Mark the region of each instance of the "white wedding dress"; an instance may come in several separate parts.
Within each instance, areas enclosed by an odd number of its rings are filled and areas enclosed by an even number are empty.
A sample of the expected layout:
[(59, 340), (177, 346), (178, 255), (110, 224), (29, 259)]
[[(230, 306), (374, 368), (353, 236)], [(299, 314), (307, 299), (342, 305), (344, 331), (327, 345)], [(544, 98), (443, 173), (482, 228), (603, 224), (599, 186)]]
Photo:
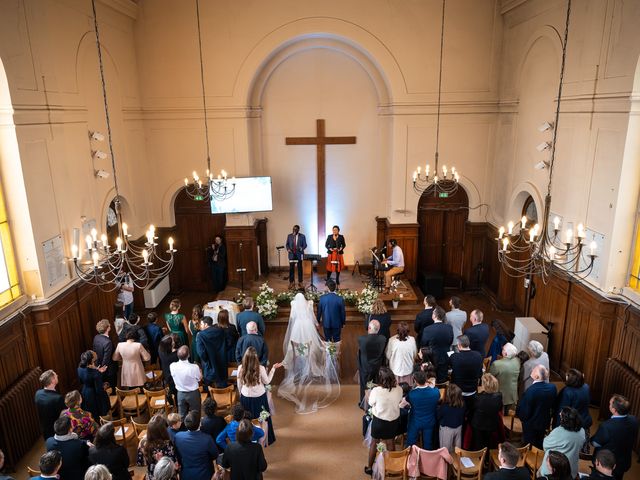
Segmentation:
[(291, 310), (289, 322), (283, 346), (285, 374), (285, 378), (278, 388), (278, 395), (296, 404), (296, 413), (312, 413), (333, 403), (339, 397), (340, 387), (337, 363), (339, 358), (340, 344), (325, 343), (320, 336), (316, 328), (317, 322), (314, 314), (312, 301), (307, 301), (302, 293), (297, 293), (291, 304)]

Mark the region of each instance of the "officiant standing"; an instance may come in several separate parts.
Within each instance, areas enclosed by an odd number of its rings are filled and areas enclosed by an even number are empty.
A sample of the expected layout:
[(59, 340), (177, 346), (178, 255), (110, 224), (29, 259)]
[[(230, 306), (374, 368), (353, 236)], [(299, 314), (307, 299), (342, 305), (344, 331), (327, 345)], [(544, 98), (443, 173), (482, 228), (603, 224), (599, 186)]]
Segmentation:
[(214, 242), (207, 250), (213, 286), (213, 291), (217, 293), (222, 291), (226, 288), (227, 272), (227, 259), (226, 248), (220, 235), (216, 235)]
[(336, 278), (335, 282), (339, 290), (340, 284), (340, 273), (344, 266), (343, 254), (346, 244), (344, 236), (340, 234), (340, 228), (335, 224), (332, 229), (332, 233), (327, 238), (325, 245), (328, 254), (326, 267), (327, 273), (327, 280), (331, 279), (331, 275), (334, 271), (336, 274)]
[(289, 289), (295, 288), (294, 281), (295, 276), (294, 271), (297, 264), (298, 280), (298, 287), (302, 287), (303, 267), (302, 263), (304, 251), (307, 247), (306, 238), (304, 234), (300, 233), (300, 229), (299, 225), (294, 225), (292, 233), (287, 236), (286, 247), (288, 253), (289, 265)]

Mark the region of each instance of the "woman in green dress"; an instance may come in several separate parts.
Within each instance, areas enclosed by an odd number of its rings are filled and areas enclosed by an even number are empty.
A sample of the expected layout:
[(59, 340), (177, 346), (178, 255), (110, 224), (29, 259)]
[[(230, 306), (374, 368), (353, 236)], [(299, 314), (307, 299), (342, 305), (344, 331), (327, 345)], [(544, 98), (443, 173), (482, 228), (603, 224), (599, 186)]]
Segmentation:
[(204, 315), (203, 311), (202, 306), (198, 304), (193, 307), (191, 318), (188, 325), (192, 340), (191, 341), (191, 357), (193, 361), (199, 364), (200, 362), (200, 358), (197, 352), (196, 343), (197, 336), (200, 328), (200, 323)]
[(181, 303), (179, 299), (175, 298), (170, 302), (170, 313), (165, 313), (164, 318), (170, 330), (170, 333), (174, 333), (178, 335), (180, 339), (181, 345), (189, 346), (187, 332), (189, 328), (187, 320), (183, 314), (179, 313)]

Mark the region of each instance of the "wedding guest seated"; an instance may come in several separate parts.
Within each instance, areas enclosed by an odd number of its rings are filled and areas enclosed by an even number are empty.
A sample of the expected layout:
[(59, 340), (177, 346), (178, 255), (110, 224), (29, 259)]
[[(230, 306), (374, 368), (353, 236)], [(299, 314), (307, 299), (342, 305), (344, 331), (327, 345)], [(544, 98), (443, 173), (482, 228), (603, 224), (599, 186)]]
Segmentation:
[(447, 448), (450, 454), (455, 452), (455, 447), (462, 447), (462, 428), (465, 416), (466, 409), (462, 394), (462, 390), (454, 383), (450, 383), (446, 388), (445, 395), (442, 404), (438, 406), (437, 413), (437, 419), (439, 426), (439, 444), (441, 448), (443, 447)]
[(251, 442), (254, 435), (254, 428), (250, 420), (244, 419), (239, 422), (236, 435), (237, 441), (232, 443), (227, 446), (222, 457), (221, 466), (230, 470), (231, 476), (231, 480), (256, 479), (262, 478), (262, 474), (267, 468), (267, 464), (261, 444)]
[(596, 454), (602, 449), (610, 450), (615, 456), (616, 460), (616, 466), (613, 473), (615, 478), (619, 480), (623, 478), (624, 473), (630, 469), (632, 449), (638, 435), (638, 421), (635, 416), (629, 414), (630, 408), (630, 404), (629, 400), (622, 396), (617, 394), (612, 396), (609, 402), (609, 410), (612, 416), (607, 420), (601, 423), (595, 435), (591, 438), (591, 442), (595, 449)]
[(73, 433), (77, 434), (81, 440), (93, 440), (99, 425), (94, 420), (91, 413), (85, 411), (80, 408), (82, 401), (82, 397), (76, 389), (66, 394), (65, 399), (65, 403), (68, 408), (64, 410), (61, 414), (69, 417), (71, 421), (71, 428)]
[(517, 464), (520, 459), (520, 454), (516, 447), (510, 443), (504, 442), (499, 445), (498, 450), (498, 459), (500, 463), (500, 467), (498, 471), (487, 473), (484, 477), (485, 480), (529, 480), (530, 474), (526, 467), (517, 467)]
[[(219, 451), (224, 451), (227, 446), (227, 438), (231, 444), (236, 441), (236, 432), (241, 421), (246, 418), (251, 416), (249, 412), (245, 411), (241, 404), (235, 404), (232, 409), (232, 419), (230, 423), (226, 425), (224, 429), (220, 432), (216, 438), (216, 444), (218, 447)], [(264, 431), (260, 428), (254, 427), (253, 432), (252, 441), (257, 442), (264, 436)]]
[(614, 454), (610, 450), (602, 449), (596, 453), (594, 461), (595, 464), (589, 477), (588, 480), (614, 480), (613, 471), (615, 468), (616, 462)]
[(188, 431), (178, 432), (175, 437), (176, 447), (180, 456), (182, 468), (181, 473), (181, 477), (191, 480), (211, 480), (213, 473), (213, 461), (218, 457), (218, 451), (211, 436), (198, 430), (200, 425), (200, 417), (199, 413), (195, 411), (190, 411), (183, 422)]
[(107, 423), (99, 428), (96, 434), (94, 444), (89, 450), (89, 462), (93, 465), (104, 464), (112, 476), (113, 480), (130, 480), (129, 469), (129, 459), (127, 451), (123, 446), (117, 444), (115, 437), (115, 430), (112, 423)]
[(544, 352), (544, 348), (542, 344), (535, 340), (531, 340), (528, 345), (528, 352), (530, 357), (523, 365), (523, 377), (524, 385), (523, 387), (525, 391), (533, 384), (533, 380), (531, 374), (534, 368), (539, 365), (543, 365), (548, 372), (549, 368), (549, 359), (548, 354)]
[(547, 468), (551, 473), (539, 476), (538, 479), (551, 480), (574, 480), (571, 474), (571, 468), (568, 460), (564, 454), (556, 451), (549, 451), (547, 459)]
[(256, 322), (252, 321), (246, 324), (247, 334), (242, 336), (237, 342), (235, 353), (235, 360), (237, 363), (241, 363), (245, 352), (249, 347), (253, 347), (256, 351), (260, 360), (261, 365), (266, 366), (268, 361), (268, 350), (267, 345), (262, 336), (258, 332), (258, 326)]
[(168, 428), (168, 432), (171, 440), (175, 445), (175, 435), (181, 430), (182, 424), (182, 419), (179, 413), (171, 413), (167, 416)]
[(163, 457), (157, 462), (155, 470), (155, 474), (153, 480), (178, 480), (178, 465), (169, 457)]
[(572, 476), (575, 478), (578, 474), (579, 460), (579, 454), (584, 443), (584, 432), (579, 414), (573, 407), (563, 407), (560, 413), (560, 425), (552, 430), (550, 434), (545, 437), (543, 443), (545, 454), (540, 471), (544, 475), (552, 473), (548, 469), (545, 461), (549, 451), (556, 451), (564, 454), (567, 458), (570, 464)]
[(209, 397), (205, 399), (202, 405), (202, 409), (204, 414), (201, 421), (200, 430), (201, 431), (210, 435), (215, 441), (219, 434), (227, 427), (227, 423), (223, 417), (216, 415), (217, 403), (215, 400)]
[(57, 450), (52, 450), (43, 454), (40, 458), (39, 465), (40, 475), (31, 478), (31, 480), (50, 479), (55, 479), (60, 478), (58, 474), (62, 466), (63, 461), (61, 452)]
[(158, 358), (158, 348), (161, 340), (163, 336), (163, 332), (161, 327), (157, 323), (158, 316), (156, 312), (149, 312), (147, 315), (147, 320), (148, 324), (146, 325), (145, 329), (149, 344), (149, 352), (151, 356), (151, 363), (155, 364)]
[(159, 414), (155, 414), (148, 423), (146, 434), (140, 442), (137, 454), (136, 464), (139, 466), (147, 465), (147, 479), (154, 480), (154, 473), (158, 460), (163, 457), (169, 457), (176, 462), (177, 454), (174, 445), (169, 436), (167, 423), (164, 417)]
[(52, 370), (47, 370), (40, 375), (39, 380), (42, 388), (36, 391), (35, 396), (35, 402), (44, 439), (46, 440), (54, 435), (54, 423), (61, 413), (65, 408), (64, 397), (55, 390), (58, 383), (58, 375)]
[(77, 435), (71, 431), (71, 419), (66, 416), (61, 416), (55, 421), (54, 426), (55, 435), (47, 440), (45, 444), (47, 451), (56, 450), (60, 452), (62, 456), (62, 466), (59, 473), (61, 478), (65, 480), (83, 480), (84, 475), (89, 465), (88, 456), (89, 448), (86, 442), (79, 439)]

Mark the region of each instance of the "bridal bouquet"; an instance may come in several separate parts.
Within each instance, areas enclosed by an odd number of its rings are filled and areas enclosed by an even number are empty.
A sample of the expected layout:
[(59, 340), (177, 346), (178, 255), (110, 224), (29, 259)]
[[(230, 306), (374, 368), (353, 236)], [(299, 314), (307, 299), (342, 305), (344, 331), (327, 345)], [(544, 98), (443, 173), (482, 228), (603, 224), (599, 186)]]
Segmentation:
[(265, 320), (270, 320), (275, 318), (278, 311), (278, 307), (275, 294), (274, 289), (268, 286), (266, 282), (261, 285), (256, 299), (257, 311)]
[(378, 291), (374, 288), (367, 284), (363, 289), (358, 297), (357, 303), (357, 307), (358, 311), (362, 313), (367, 314), (371, 313), (372, 307), (374, 303), (378, 296)]

